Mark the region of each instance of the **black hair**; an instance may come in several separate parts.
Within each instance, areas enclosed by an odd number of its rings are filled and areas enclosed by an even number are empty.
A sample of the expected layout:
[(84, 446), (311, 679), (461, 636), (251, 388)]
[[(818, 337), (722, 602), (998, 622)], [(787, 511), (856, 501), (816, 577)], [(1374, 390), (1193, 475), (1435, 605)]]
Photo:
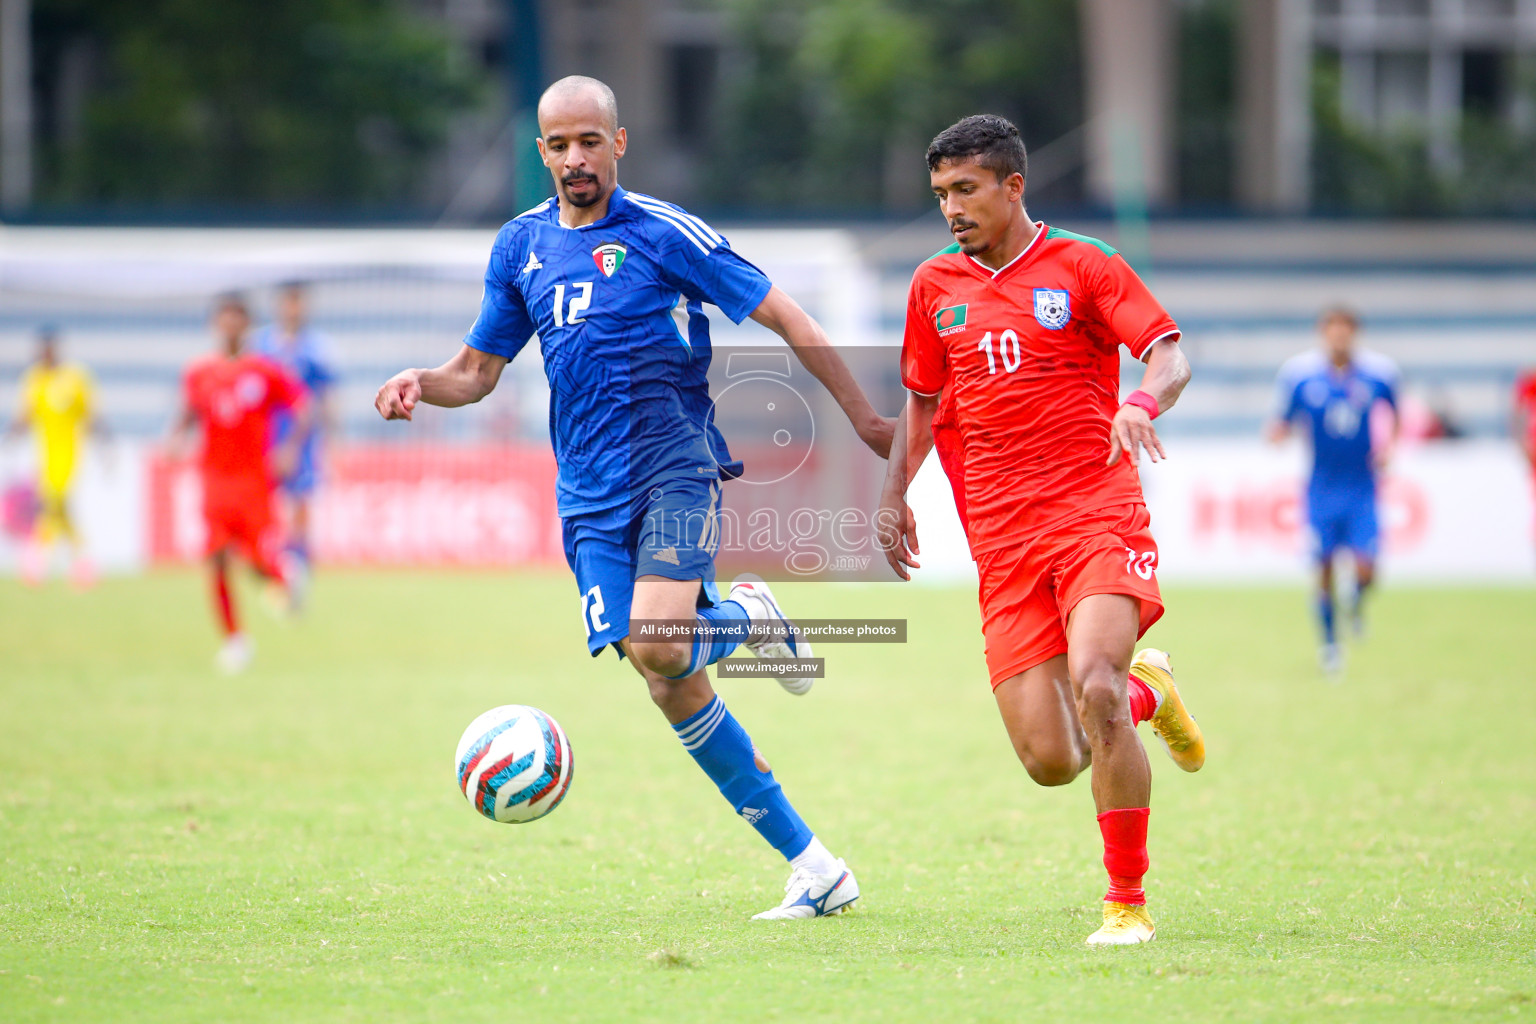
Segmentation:
[(980, 165), (992, 170), (1000, 181), (1015, 173), (1027, 177), (1027, 154), (1022, 138), (1016, 126), (1002, 116), (981, 114), (965, 117), (939, 133), (930, 144), (926, 153), (927, 167), (933, 172), (943, 161), (973, 159)]
[(249, 306), (243, 294), (239, 292), (231, 291), (220, 294), (214, 302), (214, 309), (215, 313), (232, 308), (237, 309), (249, 318)]
[(1335, 320), (1341, 320), (1347, 322), (1352, 329), (1359, 330), (1360, 323), (1358, 315), (1352, 307), (1342, 304), (1334, 304), (1324, 309), (1319, 318), (1319, 324), (1325, 324)]

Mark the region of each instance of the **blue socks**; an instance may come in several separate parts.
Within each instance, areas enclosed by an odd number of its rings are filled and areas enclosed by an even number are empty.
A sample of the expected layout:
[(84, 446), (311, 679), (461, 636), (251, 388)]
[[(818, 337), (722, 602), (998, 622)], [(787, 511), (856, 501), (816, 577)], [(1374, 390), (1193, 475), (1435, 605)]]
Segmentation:
[(706, 707), (673, 727), (684, 746), (737, 812), (772, 846), (787, 859), (792, 859), (806, 850), (814, 835), (788, 801), (771, 771), (761, 771), (756, 767), (754, 748), (748, 736), (717, 695)]
[(738, 602), (728, 600), (716, 607), (698, 609), (697, 616), (701, 629), (693, 641), (692, 657), (687, 667), (680, 675), (669, 678), (683, 679), (726, 657), (749, 638), (750, 617)]
[[(814, 835), (791, 805), (771, 772), (759, 770), (752, 741), (717, 695), (706, 707), (673, 727), (683, 745), (736, 811), (772, 846), (789, 861), (802, 854), (812, 845)], [(749, 635), (750, 619), (744, 608), (736, 601), (725, 601), (717, 607), (698, 609), (697, 616), (701, 629), (694, 639), (690, 664), (677, 678), (685, 678), (731, 654)]]
[(1331, 594), (1323, 593), (1317, 596), (1316, 611), (1320, 624), (1325, 644), (1332, 645), (1336, 642), (1334, 601)]

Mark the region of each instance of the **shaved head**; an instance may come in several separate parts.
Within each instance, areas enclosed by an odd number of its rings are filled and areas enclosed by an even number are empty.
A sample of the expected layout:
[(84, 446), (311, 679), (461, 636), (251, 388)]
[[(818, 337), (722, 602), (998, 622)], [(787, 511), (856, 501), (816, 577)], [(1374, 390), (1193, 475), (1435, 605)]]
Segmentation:
[(585, 76), (571, 75), (556, 81), (545, 90), (538, 103), (538, 119), (542, 130), (556, 111), (563, 111), (584, 105), (593, 109), (611, 136), (619, 131), (616, 98), (610, 87), (599, 80)]
[(574, 226), (595, 221), (606, 215), (608, 198), (617, 186), (617, 163), (627, 148), (627, 132), (618, 126), (616, 100), (612, 91), (605, 83), (585, 76), (568, 76), (547, 87), (538, 104), (539, 137), (536, 142), (542, 160), (557, 186), (563, 223)]

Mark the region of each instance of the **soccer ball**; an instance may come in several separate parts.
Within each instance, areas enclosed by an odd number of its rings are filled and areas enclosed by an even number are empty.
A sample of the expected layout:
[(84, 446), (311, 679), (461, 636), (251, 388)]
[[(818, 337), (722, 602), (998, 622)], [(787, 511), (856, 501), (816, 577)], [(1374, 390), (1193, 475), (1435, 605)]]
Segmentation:
[(472, 806), (484, 816), (501, 823), (524, 823), (539, 819), (558, 807), (570, 785), (573, 769), (573, 756), (567, 736), (553, 718), (536, 708), (520, 705), (506, 705), (489, 710), (475, 719), (464, 732), (458, 744), (455, 761), (457, 784)]

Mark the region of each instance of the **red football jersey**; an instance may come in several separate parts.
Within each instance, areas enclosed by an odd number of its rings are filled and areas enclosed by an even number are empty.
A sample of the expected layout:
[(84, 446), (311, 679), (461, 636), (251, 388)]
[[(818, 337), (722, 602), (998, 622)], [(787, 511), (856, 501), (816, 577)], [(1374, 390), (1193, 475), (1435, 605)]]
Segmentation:
[(1040, 535), (1054, 524), (1089, 511), (1143, 500), (1138, 474), (1126, 458), (1108, 467), (1110, 425), (1119, 405), (1121, 343), (1140, 359), (1155, 341), (1180, 334), (1175, 323), (1121, 256), (1103, 242), (1040, 224), (1032, 244), (997, 273), (951, 246), (919, 266), (910, 287), (902, 359), (902, 383), (920, 395), (944, 394), (935, 432), (936, 446), (959, 497), (973, 554)]
[(199, 359), (189, 366), (184, 377), (184, 400), (205, 429), (202, 465), (206, 480), (271, 483), (267, 454), (273, 413), (300, 405), (305, 397), (301, 383), (271, 359), (251, 353), (233, 357), (211, 355)]

